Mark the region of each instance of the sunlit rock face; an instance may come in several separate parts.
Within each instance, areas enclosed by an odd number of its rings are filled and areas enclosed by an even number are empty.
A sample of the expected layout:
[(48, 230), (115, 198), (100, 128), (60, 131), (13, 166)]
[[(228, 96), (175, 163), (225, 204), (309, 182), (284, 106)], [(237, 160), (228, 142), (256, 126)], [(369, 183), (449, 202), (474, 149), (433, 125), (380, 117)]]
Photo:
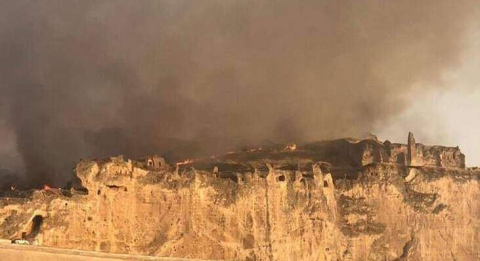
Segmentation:
[(408, 145), (385, 143), (372, 140), (343, 139), (296, 146), (290, 145), (233, 152), (221, 157), (187, 160), (176, 165), (169, 165), (159, 157), (150, 157), (141, 161), (124, 160), (121, 156), (102, 161), (81, 161), (75, 171), (89, 194), (72, 191), (37, 191), (22, 198), (2, 198), (0, 211), (0, 237), (11, 239), (24, 236), (32, 243), (56, 247), (186, 258), (245, 260), (478, 260), (480, 256), (480, 183), (480, 170), (465, 168), (463, 155), (457, 148), (433, 147), (415, 144), (415, 165), (408, 160)]

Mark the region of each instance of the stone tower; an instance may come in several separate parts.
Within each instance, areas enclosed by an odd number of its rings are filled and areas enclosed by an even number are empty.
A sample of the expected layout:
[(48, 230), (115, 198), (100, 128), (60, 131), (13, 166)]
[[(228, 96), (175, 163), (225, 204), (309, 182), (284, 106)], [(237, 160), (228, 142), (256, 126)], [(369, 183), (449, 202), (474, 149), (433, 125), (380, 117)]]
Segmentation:
[(408, 137), (407, 157), (407, 166), (415, 166), (417, 165), (416, 154), (416, 142), (412, 132), (409, 132)]

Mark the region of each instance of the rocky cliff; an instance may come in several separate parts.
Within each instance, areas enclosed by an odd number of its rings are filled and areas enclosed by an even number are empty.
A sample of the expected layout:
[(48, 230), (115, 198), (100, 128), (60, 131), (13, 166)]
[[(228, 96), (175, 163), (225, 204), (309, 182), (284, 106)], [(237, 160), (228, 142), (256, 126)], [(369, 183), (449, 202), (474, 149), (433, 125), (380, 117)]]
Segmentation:
[(480, 260), (480, 170), (465, 167), (464, 157), (458, 148), (430, 147), (415, 143), (406, 145), (366, 140), (343, 139), (302, 145), (289, 145), (232, 152), (223, 156), (192, 160), (169, 165), (161, 157), (150, 157), (141, 161), (124, 160), (121, 156), (104, 161), (84, 160), (76, 166), (76, 173), (87, 192), (47, 189), (29, 193), (5, 194), (0, 203), (0, 237), (11, 239), (22, 237), (32, 243), (56, 247), (162, 256), (207, 259), (256, 260)]

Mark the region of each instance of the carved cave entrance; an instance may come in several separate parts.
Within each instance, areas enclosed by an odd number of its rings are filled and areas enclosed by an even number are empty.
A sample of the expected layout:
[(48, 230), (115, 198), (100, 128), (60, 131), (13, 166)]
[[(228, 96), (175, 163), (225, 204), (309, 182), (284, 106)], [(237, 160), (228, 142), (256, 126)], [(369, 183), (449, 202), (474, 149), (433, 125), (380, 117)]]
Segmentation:
[(43, 218), (41, 215), (37, 215), (35, 216), (34, 216), (29, 225), (29, 229), (27, 229), (27, 231), (22, 232), (22, 239), (30, 241), (31, 240), (35, 239), (39, 232), (43, 223)]

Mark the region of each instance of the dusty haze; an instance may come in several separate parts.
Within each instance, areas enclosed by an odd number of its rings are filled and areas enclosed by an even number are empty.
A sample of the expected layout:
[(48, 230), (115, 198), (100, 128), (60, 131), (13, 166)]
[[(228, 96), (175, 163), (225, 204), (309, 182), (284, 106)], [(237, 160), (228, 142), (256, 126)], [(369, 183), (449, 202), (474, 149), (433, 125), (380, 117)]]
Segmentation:
[(0, 165), (26, 174), (34, 184), (52, 183), (61, 184), (70, 178), (74, 163), (80, 158), (101, 158), (116, 154), (138, 157), (155, 153), (175, 158), (214, 153), (242, 146), (256, 145), (269, 142), (302, 141), (357, 135), (374, 130), (411, 106), (418, 90), (448, 88), (441, 78), (444, 73), (459, 65), (464, 43), (464, 35), (472, 24), (478, 4), (473, 1), (289, 1), (30, 1), (0, 1), (0, 139), (2, 143)]

